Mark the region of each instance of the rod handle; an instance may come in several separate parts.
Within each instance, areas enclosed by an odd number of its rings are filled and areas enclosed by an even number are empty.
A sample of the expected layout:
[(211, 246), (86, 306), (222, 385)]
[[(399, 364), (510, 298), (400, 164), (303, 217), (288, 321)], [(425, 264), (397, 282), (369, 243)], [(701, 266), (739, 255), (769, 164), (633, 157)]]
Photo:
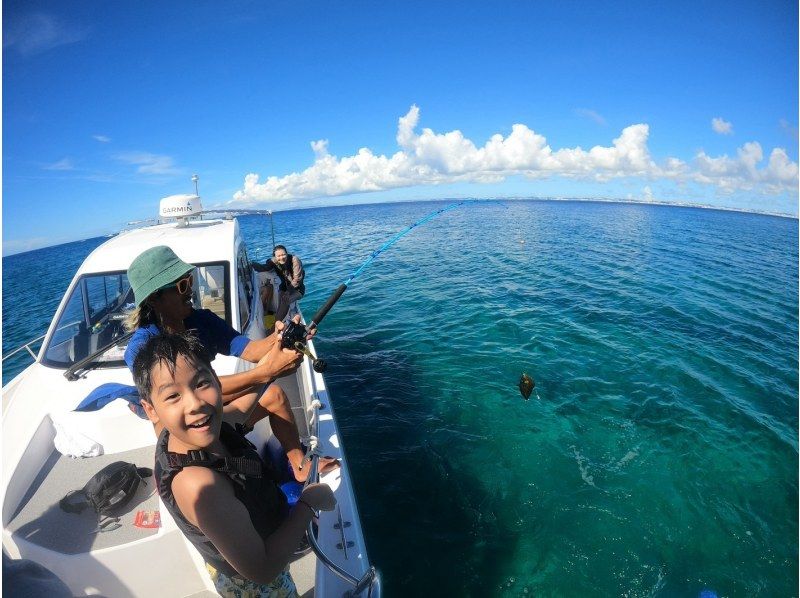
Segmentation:
[(308, 326), (309, 330), (314, 328), (321, 322), (328, 312), (338, 300), (347, 288), (347, 286), (343, 282), (331, 295), (326, 302), (316, 313)]

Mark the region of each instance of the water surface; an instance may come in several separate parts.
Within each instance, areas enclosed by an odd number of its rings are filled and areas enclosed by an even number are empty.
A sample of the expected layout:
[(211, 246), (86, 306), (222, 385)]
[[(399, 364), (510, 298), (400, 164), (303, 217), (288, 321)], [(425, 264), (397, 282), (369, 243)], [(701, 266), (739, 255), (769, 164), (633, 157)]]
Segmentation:
[[(511, 202), (469, 205), (447, 213), (414, 231), (384, 254), (357, 278), (321, 326), (316, 345), (330, 365), (326, 374), (352, 472), (371, 559), (383, 573), (386, 595), (695, 596), (707, 588), (723, 596), (797, 596), (798, 482), (798, 220), (689, 208), (599, 203)], [(445, 204), (432, 202), (316, 209), (275, 214), (276, 238), (304, 259), (309, 290), (302, 304), (309, 314), (375, 249), (410, 223)], [(77, 265), (102, 238), (3, 259), (3, 349), (43, 332)], [(271, 243), (268, 219), (247, 216), (241, 220), (251, 258), (266, 259)], [(536, 394), (524, 402), (515, 386), (523, 370), (536, 378)], [(17, 310), (14, 306), (33, 301), (33, 309)]]

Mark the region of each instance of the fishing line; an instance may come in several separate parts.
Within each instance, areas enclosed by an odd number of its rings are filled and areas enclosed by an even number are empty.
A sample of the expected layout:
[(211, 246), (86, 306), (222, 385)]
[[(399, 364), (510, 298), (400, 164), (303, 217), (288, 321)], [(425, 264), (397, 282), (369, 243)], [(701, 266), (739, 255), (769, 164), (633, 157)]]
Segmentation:
[(427, 215), (413, 223), (398, 233), (369, 256), (348, 278), (343, 281), (326, 302), (317, 312), (307, 326), (309, 331), (315, 328), (321, 321), (354, 279), (361, 274), (365, 268), (381, 254), (414, 229), (422, 225), (441, 214), (457, 208), (466, 203), (466, 199), (435, 211)]
[(465, 201), (461, 201), (447, 206), (428, 215), (410, 225), (405, 229), (400, 232), (378, 249), (373, 252), (342, 284), (346, 286), (355, 278), (375, 259), (384, 251), (393, 245), (401, 238), (410, 232), (415, 228), (423, 224), (441, 214), (454, 209), (465, 203)]
[(309, 323), (305, 326), (290, 321), (284, 329), (281, 339), (282, 346), (293, 348), (307, 355), (312, 361), (314, 369), (319, 372), (323, 371), (326, 366), (324, 361), (313, 356), (307, 347), (306, 338), (309, 332), (315, 329), (342, 295), (350, 283), (363, 272), (365, 268), (381, 254), (414, 229), (422, 225), (445, 212), (455, 209), (468, 202), (463, 200), (438, 209), (413, 223), (398, 233), (370, 255), (350, 276), (343, 281), (331, 295), (326, 302), (315, 314)]

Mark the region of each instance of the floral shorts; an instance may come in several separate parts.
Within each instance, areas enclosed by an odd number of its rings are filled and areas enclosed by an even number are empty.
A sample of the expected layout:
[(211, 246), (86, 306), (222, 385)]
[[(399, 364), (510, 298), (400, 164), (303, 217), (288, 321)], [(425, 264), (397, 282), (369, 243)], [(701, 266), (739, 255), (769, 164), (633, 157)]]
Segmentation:
[(287, 567), (269, 584), (261, 584), (245, 579), (227, 576), (206, 562), (206, 567), (219, 595), (225, 598), (298, 598), (297, 589)]

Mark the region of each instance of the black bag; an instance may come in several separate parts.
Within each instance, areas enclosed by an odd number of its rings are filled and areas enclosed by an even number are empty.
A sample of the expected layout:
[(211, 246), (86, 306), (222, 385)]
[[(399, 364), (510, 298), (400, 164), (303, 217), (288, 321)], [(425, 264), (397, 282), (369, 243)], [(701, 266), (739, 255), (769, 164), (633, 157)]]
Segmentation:
[(122, 461), (117, 461), (106, 466), (93, 476), (82, 489), (68, 493), (59, 503), (62, 509), (68, 512), (79, 513), (84, 510), (87, 506), (91, 506), (98, 514), (107, 515), (128, 503), (135, 493), (143, 479), (152, 475), (152, 470), (145, 468), (137, 468), (135, 464)]

